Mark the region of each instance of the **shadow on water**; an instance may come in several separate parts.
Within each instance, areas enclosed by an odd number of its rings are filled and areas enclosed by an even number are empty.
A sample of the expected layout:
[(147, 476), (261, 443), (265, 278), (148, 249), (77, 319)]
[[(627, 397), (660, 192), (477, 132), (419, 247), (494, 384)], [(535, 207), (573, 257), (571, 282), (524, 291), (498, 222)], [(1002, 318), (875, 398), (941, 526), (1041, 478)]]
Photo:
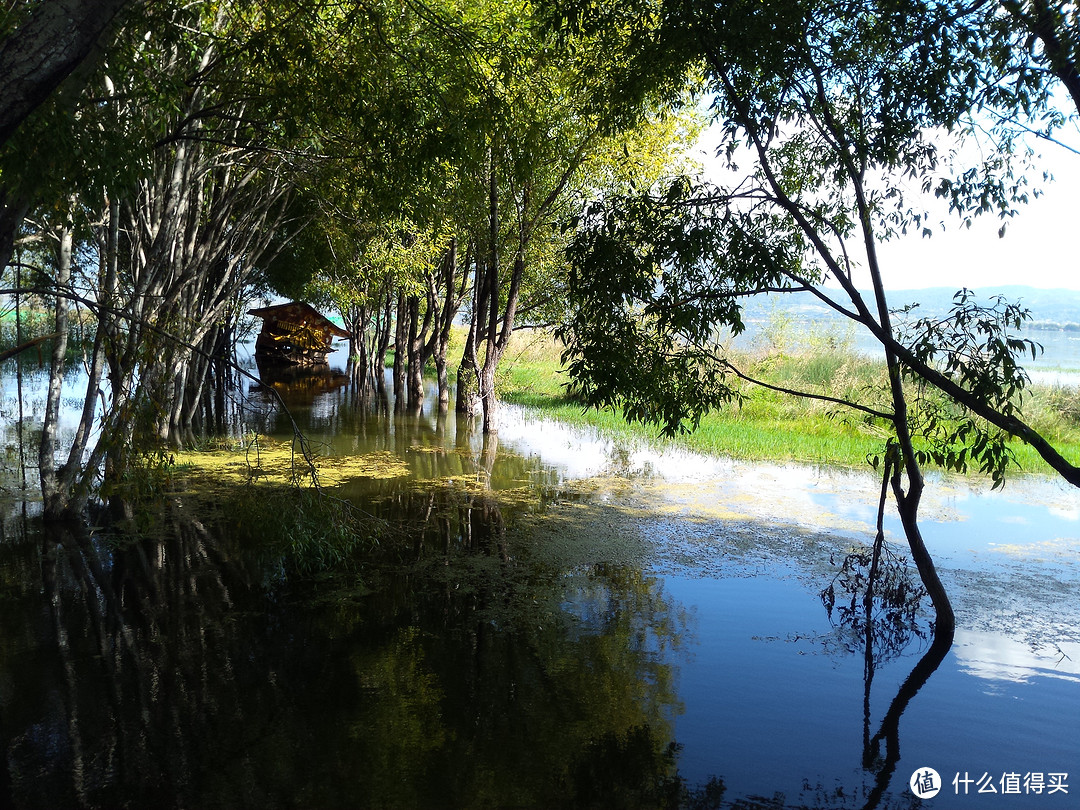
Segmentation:
[[(685, 709), (680, 671), (697, 642), (694, 616), (646, 561), (628, 554), (591, 553), (606, 542), (625, 550), (636, 542), (629, 527), (586, 512), (589, 496), (566, 485), (540, 457), (516, 455), (447, 414), (394, 414), (383, 387), (327, 370), (270, 383), (327, 455), (385, 454), (408, 472), (355, 476), (330, 488), (381, 527), (376, 545), (365, 545), (336, 565), (297, 565), (303, 543), (283, 547), (235, 529), (235, 515), (201, 511), (183, 494), (166, 501), (150, 536), (49, 526), (14, 515), (6, 519), (0, 551), (0, 735), (3, 797), (14, 807), (405, 807), (900, 808), (915, 801), (897, 777), (901, 717), (949, 651), (951, 640), (935, 638), (894, 696), (887, 681), (878, 692), (890, 705), (875, 729), (870, 710), (871, 686), (878, 668), (897, 659), (917, 634), (917, 609), (907, 605), (900, 574), (870, 602), (861, 602), (850, 580), (833, 617), (845, 656), (863, 660), (862, 756), (848, 764), (865, 777), (856, 791), (806, 783), (801, 796), (735, 796), (722, 775), (689, 783), (680, 772), (679, 719)], [(280, 414), (254, 388), (255, 417), (261, 431), (289, 433)], [(708, 687), (732, 705), (744, 699), (718, 671)], [(715, 728), (716, 745), (739, 746), (739, 728)], [(263, 521), (274, 521), (275, 489), (265, 487)], [(746, 709), (747, 729), (759, 721)]]
[(383, 493), (380, 516), (397, 516), (393, 551), (367, 559), (362, 582), (354, 573), (327, 571), (306, 579), (282, 579), (279, 552), (241, 545), (173, 500), (152, 539), (99, 535), (77, 527), (9, 526), (0, 550), (3, 574), (2, 733), (9, 804), (20, 807), (210, 807), (657, 806), (675, 780), (670, 720), (678, 710), (670, 666), (660, 656), (684, 634), (682, 619), (656, 580), (631, 569), (545, 570), (522, 564), (496, 499), (447, 487), (425, 494), (407, 487), (401, 493)]

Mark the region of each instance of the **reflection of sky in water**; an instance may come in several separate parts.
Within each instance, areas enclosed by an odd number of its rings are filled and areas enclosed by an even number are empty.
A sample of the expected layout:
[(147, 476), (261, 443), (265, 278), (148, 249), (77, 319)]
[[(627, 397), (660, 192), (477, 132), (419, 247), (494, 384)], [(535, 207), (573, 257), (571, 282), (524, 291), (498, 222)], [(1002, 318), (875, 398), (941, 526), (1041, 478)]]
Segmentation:
[[(668, 576), (667, 593), (692, 608), (696, 633), (689, 657), (677, 661), (683, 713), (676, 719), (676, 739), (684, 746), (679, 759), (679, 770), (692, 784), (720, 774), (734, 796), (783, 792), (791, 799), (798, 795), (805, 779), (821, 778), (826, 789), (842, 785), (850, 795), (873, 781), (860, 767), (862, 754), (864, 669), (862, 656), (827, 654), (824, 646), (832, 631), (816, 597), (794, 581), (766, 577), (723, 579)], [(891, 788), (896, 793), (914, 768), (928, 766), (950, 775), (958, 771), (1075, 771), (1080, 755), (1074, 724), (1080, 712), (1079, 644), (1066, 650), (1073, 660), (1058, 666), (1053, 649), (1030, 650), (1023, 644), (997, 635), (960, 631), (951, 654), (907, 708), (901, 723), (901, 756)], [(921, 650), (917, 643), (907, 656), (877, 666), (872, 684), (870, 729), (873, 733)], [(1022, 797), (998, 797), (994, 807), (1026, 808)], [(979, 802), (963, 803), (940, 805), (980, 808)]]
[[(688, 654), (677, 658), (680, 697), (686, 710), (676, 720), (680, 772), (692, 783), (720, 774), (734, 797), (783, 789), (794, 800), (808, 775), (825, 774), (848, 787), (868, 784), (861, 768), (863, 658), (834, 650), (835, 634), (817, 594), (830, 575), (820, 559), (825, 548), (873, 541), (879, 481), (870, 471), (749, 463), (619, 444), (596, 434), (535, 418), (522, 409), (505, 407), (499, 441), (519, 453), (536, 454), (557, 468), (564, 480), (599, 475), (647, 476), (635, 482), (634, 494), (658, 516), (638, 527), (656, 540), (658, 554), (675, 545), (675, 563), (662, 568), (666, 592), (693, 613), (694, 637)], [(928, 482), (920, 522), (958, 613), (959, 630), (948, 658), (908, 707), (901, 724), (902, 757), (892, 787), (895, 792), (915, 767), (933, 766), (950, 779), (956, 771), (1072, 771), (1080, 783), (1080, 741), (1075, 732), (1080, 703), (1080, 493), (1053, 479), (1015, 478), (997, 493), (981, 482), (933, 477)], [(871, 701), (873, 730), (922, 649), (916, 640), (901, 658), (877, 666)], [(891, 543), (904, 546), (903, 534), (890, 502), (885, 528)], [(760, 538), (760, 546), (734, 554), (735, 536)], [(994, 807), (1025, 808), (1025, 797), (998, 796)], [(950, 806), (978, 808), (983, 797), (950, 797)], [(1042, 796), (1040, 807), (1069, 807), (1059, 799)]]
[(988, 680), (999, 681), (1028, 682), (1037, 677), (1056, 678), (1080, 684), (1080, 642), (1064, 641), (1035, 649), (1024, 643), (995, 634), (960, 629), (956, 635), (953, 651), (961, 670), (967, 674)]
[[(668, 484), (665, 499), (697, 513), (719, 505), (761, 519), (850, 532), (860, 536), (873, 533), (879, 482), (870, 471), (830, 469), (804, 465), (779, 465), (718, 459), (680, 450), (661, 451), (645, 446), (624, 446), (595, 432), (536, 418), (523, 409), (503, 406), (499, 440), (523, 455), (539, 455), (568, 479), (607, 474), (655, 476)], [(921, 511), (923, 531), (936, 556), (967, 566), (987, 552), (1021, 555), (1025, 547), (1043, 559), (1048, 555), (1037, 546), (1053, 540), (1056, 562), (1071, 566), (1080, 556), (1080, 500), (1080, 491), (1053, 479), (1014, 477), (1003, 491), (992, 492), (985, 482), (932, 478), (928, 482)], [(902, 529), (892, 507), (886, 513), (886, 533), (893, 541), (903, 543)]]

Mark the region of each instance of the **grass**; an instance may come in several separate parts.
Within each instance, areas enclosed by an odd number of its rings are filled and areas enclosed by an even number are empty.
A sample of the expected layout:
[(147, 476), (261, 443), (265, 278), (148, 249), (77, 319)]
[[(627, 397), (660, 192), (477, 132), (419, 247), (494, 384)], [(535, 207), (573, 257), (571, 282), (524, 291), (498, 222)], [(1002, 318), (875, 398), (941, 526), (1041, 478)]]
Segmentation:
[[(886, 434), (882, 427), (866, 424), (859, 414), (832, 404), (795, 397), (749, 385), (743, 386), (744, 402), (705, 416), (695, 431), (672, 438), (661, 437), (657, 426), (628, 424), (619, 412), (587, 410), (567, 389), (568, 377), (562, 369), (561, 348), (547, 333), (516, 333), (499, 372), (498, 388), (501, 399), (533, 408), (558, 421), (594, 427), (610, 436), (639, 438), (701, 452), (751, 460), (790, 461), (857, 467), (867, 465), (867, 458), (881, 452)], [(749, 373), (772, 384), (868, 403), (884, 385), (880, 363), (857, 354), (842, 341), (825, 340), (807, 349), (789, 353), (782, 350), (743, 354), (738, 361)], [(1029, 422), (1071, 461), (1080, 462), (1080, 389), (1033, 385), (1023, 408)], [(1010, 444), (1021, 471), (1046, 474), (1053, 471), (1028, 445), (1015, 440)]]

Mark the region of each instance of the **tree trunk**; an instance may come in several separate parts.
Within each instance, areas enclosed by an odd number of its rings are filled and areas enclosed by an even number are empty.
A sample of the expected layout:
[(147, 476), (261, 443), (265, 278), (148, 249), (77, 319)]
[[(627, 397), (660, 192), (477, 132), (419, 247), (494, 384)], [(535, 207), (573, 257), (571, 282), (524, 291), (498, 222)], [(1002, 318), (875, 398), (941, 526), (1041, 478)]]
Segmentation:
[(410, 412), (418, 413), (421, 409), (424, 396), (423, 383), (423, 371), (424, 359), (422, 355), (423, 335), (419, 327), (419, 296), (410, 296), (408, 300), (408, 342), (407, 385), (408, 405)]
[[(437, 326), (436, 342), (434, 356), (437, 377), (439, 412), (444, 414), (448, 409), (450, 400), (447, 366), (447, 357), (452, 327), (461, 299), (464, 294), (464, 279), (462, 283), (462, 289), (455, 297), (454, 288), (457, 277), (457, 239), (452, 238), (444, 263), (443, 282), (445, 286), (445, 297), (441, 313), (441, 319)], [(466, 268), (468, 265), (468, 257), (466, 257)]]
[(456, 411), (460, 417), (471, 419), (476, 416), (480, 400), (479, 365), (478, 357), (479, 345), (483, 341), (484, 325), (486, 317), (489, 288), (487, 282), (486, 263), (478, 251), (474, 261), (473, 303), (469, 329), (466, 338), (457, 377), (457, 396)]
[(892, 487), (898, 510), (911, 553), (922, 581), (930, 596), (936, 612), (935, 637), (951, 639), (955, 631), (955, 614), (943, 584), (940, 579), (931, 556), (924, 543), (918, 523), (918, 510), (921, 497), (921, 486), (914, 486), (909, 481), (909, 492), (904, 494), (900, 481), (900, 474), (898, 469), (894, 474)]
[(58, 478), (56, 466), (57, 435), (64, 366), (68, 339), (68, 314), (69, 302), (59, 294), (67, 289), (70, 279), (73, 238), (73, 226), (68, 222), (61, 230), (56, 254), (57, 264), (54, 328), (56, 335), (51, 359), (49, 383), (39, 451), (39, 472), (43, 498), (44, 516), (46, 520), (58, 520), (67, 517), (68, 497)]
[[(91, 480), (97, 473), (100, 457), (97, 452), (91, 452), (89, 460), (84, 457), (95, 419), (100, 382), (105, 366), (106, 344), (109, 337), (109, 321), (105, 316), (99, 316), (89, 367), (81, 417), (66, 462), (59, 471), (58, 486), (68, 493), (67, 513), (72, 514), (82, 513), (91, 492)], [(106, 306), (112, 301), (118, 281), (118, 268), (119, 206), (114, 199), (107, 207), (106, 227), (99, 241), (99, 285), (98, 302)]]
[[(898, 457), (892, 460), (892, 489), (911, 554), (937, 613), (935, 628), (939, 637), (952, 639), (955, 627), (955, 615), (947, 594), (924, 542), (918, 524), (918, 513), (925, 482), (914, 448), (909, 419), (909, 411), (900, 362), (892, 346), (893, 331), (890, 311), (877, 259), (875, 244), (870, 236), (866, 239), (870, 274), (881, 331), (891, 339), (883, 342), (889, 382), (896, 442), (894, 452), (898, 452)], [(865, 233), (872, 234), (868, 218), (864, 214), (863, 225)], [(904, 490), (902, 478), (906, 473), (908, 489)]]
[(494, 384), (499, 352), (496, 338), (499, 306), (500, 259), (499, 244), (499, 192), (497, 178), (497, 163), (496, 152), (493, 145), (490, 155), (489, 191), (488, 256), (485, 278), (486, 300), (487, 304), (486, 343), (484, 362), (479, 374), (479, 388), (483, 406), (483, 431), (485, 435), (497, 432), (497, 403)]
[(496, 362), (494, 358), (494, 353), (489, 345), (489, 347), (484, 366), (480, 369), (479, 380), (479, 387), (483, 410), (483, 431), (485, 435), (497, 433), (498, 427), (498, 401), (495, 388), (495, 380)]
[(479, 393), (479, 378), (474, 356), (469, 351), (467, 346), (457, 371), (456, 394), (456, 403), (455, 410), (458, 415), (464, 418), (471, 419), (476, 416)]
[(0, 43), (0, 75), (5, 77), (0, 99), (0, 146), (6, 141), (26, 117), (46, 100), (66, 77), (70, 75), (93, 51), (119, 11), (128, 4), (129, 0), (52, 0), (37, 5), (31, 15)]
[(393, 291), (387, 284), (380, 322), (377, 323), (377, 340), (374, 351), (373, 366), (376, 389), (385, 396), (385, 379), (386, 357), (389, 347), (391, 338), (392, 304)]
[(395, 352), (393, 368), (393, 392), (395, 400), (395, 412), (400, 412), (405, 408), (406, 398), (407, 334), (407, 300), (403, 291), (398, 291), (395, 332)]

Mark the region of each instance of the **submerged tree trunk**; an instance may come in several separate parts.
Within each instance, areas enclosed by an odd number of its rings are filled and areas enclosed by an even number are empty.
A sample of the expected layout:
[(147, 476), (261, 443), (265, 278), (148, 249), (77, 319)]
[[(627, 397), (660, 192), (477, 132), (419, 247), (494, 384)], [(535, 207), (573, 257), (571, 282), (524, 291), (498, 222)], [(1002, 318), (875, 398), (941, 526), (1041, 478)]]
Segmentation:
[(399, 290), (397, 300), (395, 334), (395, 348), (393, 370), (393, 390), (396, 412), (403, 410), (406, 404), (407, 339), (407, 300), (404, 292)]
[(367, 304), (359, 306), (352, 307), (347, 320), (348, 331), (350, 332), (349, 345), (349, 352), (350, 362), (355, 363), (355, 374), (358, 378), (358, 382), (365, 388), (370, 384), (373, 373), (368, 342), (366, 338), (371, 319), (371, 312)]
[[(97, 473), (102, 457), (99, 441), (87, 458), (86, 453), (96, 416), (100, 381), (105, 365), (105, 346), (107, 331), (104, 323), (99, 320), (87, 369), (87, 385), (79, 418), (64, 462), (57, 466), (59, 416), (63, 384), (64, 369), (71, 325), (69, 321), (73, 240), (73, 223), (69, 220), (59, 231), (56, 252), (57, 265), (54, 325), (55, 331), (48, 390), (39, 451), (39, 470), (43, 499), (43, 515), (48, 520), (65, 520), (81, 517), (91, 493), (91, 481)], [(110, 205), (106, 234), (100, 246), (99, 287), (99, 301), (109, 296), (116, 283), (116, 205)]]
[[(98, 321), (82, 420), (66, 465), (56, 470), (56, 426), (67, 325), (66, 302), (58, 301), (56, 318), (65, 333), (56, 348), (41, 452), (43, 496), (47, 515), (78, 512), (91, 495), (90, 480), (103, 472), (105, 488), (120, 493), (140, 450), (180, 445), (194, 438), (193, 424), (205, 406), (203, 394), (213, 365), (202, 353), (213, 354), (219, 329), (238, 309), (236, 301), (250, 269), (265, 255), (284, 213), (290, 186), (273, 156), (243, 149), (219, 149), (211, 140), (197, 138), (204, 119), (187, 114), (184, 135), (153, 151), (152, 165), (125, 200), (108, 200), (108, 233), (98, 241), (104, 260), (97, 280), (86, 285), (97, 290), (96, 306), (89, 306)], [(71, 295), (70, 235), (59, 250), (57, 289)], [(200, 84), (189, 96), (187, 113), (204, 110), (209, 90)], [(95, 446), (86, 454), (97, 404), (105, 407)], [(109, 380), (108, 399), (98, 391), (98, 378), (107, 369)], [(215, 58), (211, 46), (198, 63), (204, 68)], [(126, 241), (124, 251), (117, 250), (120, 233)]]
[(476, 417), (479, 392), (479, 380), (476, 359), (476, 342), (474, 329), (470, 328), (467, 336), (462, 358), (458, 366), (456, 388), (456, 401), (455, 410), (460, 417), (471, 420)]
[[(420, 305), (419, 296), (409, 296), (408, 303), (407, 387), (408, 404), (409, 410), (417, 413), (421, 410), (424, 396), (423, 377), (424, 358), (423, 353), (423, 343), (424, 335), (419, 323), (420, 319), (419, 309)], [(428, 319), (426, 315), (424, 327), (426, 328)]]
[(484, 364), (480, 370), (479, 380), (480, 394), (483, 402), (484, 418), (483, 429), (485, 433), (497, 432), (498, 428), (496, 381), (497, 366), (505, 352), (511, 337), (521, 282), (524, 272), (524, 245), (516, 258), (507, 291), (506, 302), (500, 319), (498, 314), (499, 296), (499, 282), (497, 271), (490, 276), (491, 292), (489, 303), (489, 316)]
[(487, 434), (497, 432), (497, 401), (495, 391), (495, 371), (498, 361), (497, 331), (499, 304), (499, 277), (500, 263), (499, 238), (499, 210), (498, 161), (493, 138), (489, 170), (489, 211), (488, 256), (484, 283), (487, 307), (486, 314), (482, 308), (480, 324), (483, 324), (483, 316), (487, 315), (485, 326), (486, 344), (484, 362), (479, 372), (479, 390), (483, 405), (483, 433)]
[(73, 239), (73, 225), (69, 221), (61, 227), (56, 251), (57, 267), (55, 283), (57, 294), (55, 301), (54, 324), (55, 338), (51, 357), (49, 380), (39, 451), (39, 471), (45, 520), (58, 520), (67, 516), (68, 494), (60, 485), (56, 466), (57, 438), (65, 358), (67, 350), (69, 324), (68, 320), (69, 302), (62, 294), (67, 290), (70, 280)]
[(892, 486), (900, 517), (912, 556), (916, 564), (920, 577), (930, 596), (936, 612), (935, 631), (951, 637), (955, 630), (955, 614), (944, 585), (941, 581), (932, 558), (924, 542), (918, 523), (918, 512), (922, 486), (921, 482), (916, 486), (909, 481), (909, 491), (904, 493), (898, 471), (894, 476)]
[[(500, 204), (496, 152), (493, 145), (491, 153), (488, 195), (489, 199), (488, 254), (483, 275), (477, 270), (478, 302), (474, 316), (478, 335), (483, 331), (485, 346), (484, 361), (479, 370), (479, 393), (482, 401), (484, 415), (483, 430), (485, 434), (498, 432), (498, 403), (495, 384), (497, 367), (508, 345), (514, 326), (516, 312), (525, 265), (525, 256), (529, 240), (529, 226), (523, 216), (519, 218), (515, 258), (509, 280), (505, 287), (505, 303), (499, 303), (503, 293), (499, 237), (500, 229)], [(521, 212), (529, 209), (529, 192), (525, 187), (520, 204)]]

